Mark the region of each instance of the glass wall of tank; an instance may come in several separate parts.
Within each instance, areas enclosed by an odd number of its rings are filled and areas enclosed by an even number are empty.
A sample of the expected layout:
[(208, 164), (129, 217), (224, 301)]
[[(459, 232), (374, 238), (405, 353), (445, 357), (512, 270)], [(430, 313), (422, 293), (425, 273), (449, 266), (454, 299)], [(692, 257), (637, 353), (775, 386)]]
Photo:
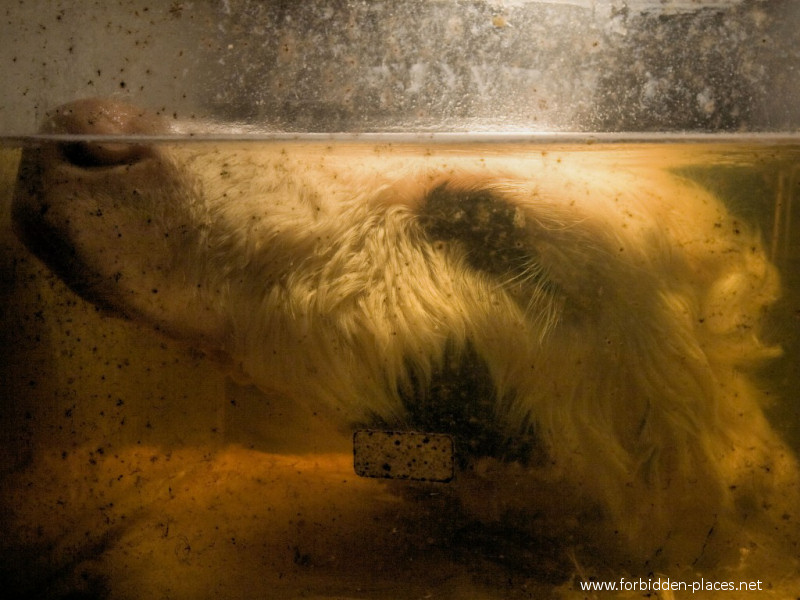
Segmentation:
[[(684, 584), (754, 584), (780, 598), (792, 593), (796, 536), (797, 362), (797, 180), (796, 110), (792, 105), (797, 10), (789, 3), (542, 2), (275, 4), (104, 5), (80, 16), (67, 6), (50, 14), (28, 3), (9, 9), (4, 32), (19, 50), (2, 68), (11, 84), (2, 105), (2, 499), (4, 576), (20, 597), (72, 597), (533, 597), (581, 594), (587, 582), (657, 582), (660, 577)], [(389, 431), (402, 446), (419, 433), (453, 440), (452, 475), (433, 482), (424, 450), (382, 451), (360, 474), (354, 431)], [(52, 109), (75, 98), (96, 97), (102, 127), (79, 106), (62, 119)], [(46, 138), (35, 136), (42, 122), (56, 123)]]

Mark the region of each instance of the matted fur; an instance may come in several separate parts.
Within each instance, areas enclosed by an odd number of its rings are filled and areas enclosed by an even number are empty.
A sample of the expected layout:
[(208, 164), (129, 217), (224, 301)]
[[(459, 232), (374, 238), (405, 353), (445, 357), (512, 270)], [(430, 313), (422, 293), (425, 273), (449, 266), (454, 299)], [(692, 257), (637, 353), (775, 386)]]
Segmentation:
[[(534, 436), (541, 460), (514, 462), (495, 455), (474, 456), (451, 489), (478, 520), (497, 520), (510, 511), (528, 511), (567, 521), (574, 506), (597, 507), (603, 518), (582, 531), (595, 548), (607, 548), (629, 571), (683, 573), (739, 564), (743, 549), (792, 547), (797, 471), (795, 459), (764, 418), (761, 395), (749, 378), (750, 370), (780, 351), (760, 341), (761, 313), (779, 294), (779, 281), (757, 234), (700, 186), (653, 166), (609, 162), (609, 152), (593, 148), (572, 154), (519, 148), (516, 154), (453, 148), (384, 148), (355, 143), (333, 147), (290, 142), (261, 145), (164, 144), (143, 148), (85, 146), (79, 155), (50, 146), (26, 150), (13, 213), (22, 238), (79, 292), (116, 313), (147, 322), (215, 354), (262, 388), (326, 412), (344, 428), (373, 422), (399, 429), (415, 427), (409, 389), (426, 390), (447, 365), (474, 356), (484, 365), (496, 395), (491, 424), (509, 437)], [(142, 116), (128, 107), (91, 102), (65, 108), (71, 132), (92, 132), (97, 114), (121, 115), (119, 133), (137, 132)], [(487, 488), (503, 498), (498, 507), (484, 501)], [(579, 523), (569, 535), (582, 535)]]

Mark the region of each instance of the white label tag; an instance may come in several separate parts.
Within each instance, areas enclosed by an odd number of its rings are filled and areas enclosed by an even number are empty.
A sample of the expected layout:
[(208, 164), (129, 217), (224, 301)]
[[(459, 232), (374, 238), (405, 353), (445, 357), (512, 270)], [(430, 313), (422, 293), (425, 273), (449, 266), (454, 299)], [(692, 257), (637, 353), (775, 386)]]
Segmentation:
[(365, 430), (355, 431), (353, 439), (354, 465), (356, 474), (363, 477), (439, 482), (450, 482), (454, 476), (454, 442), (451, 436), (443, 434)]

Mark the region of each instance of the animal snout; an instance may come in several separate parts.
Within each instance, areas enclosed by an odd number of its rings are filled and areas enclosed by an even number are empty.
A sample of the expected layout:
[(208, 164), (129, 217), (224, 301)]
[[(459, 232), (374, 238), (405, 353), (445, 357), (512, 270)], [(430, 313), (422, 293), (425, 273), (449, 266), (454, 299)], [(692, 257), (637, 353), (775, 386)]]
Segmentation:
[(58, 146), (65, 161), (82, 168), (109, 167), (133, 164), (150, 155), (149, 146), (139, 140), (129, 142), (127, 138), (140, 138), (160, 134), (167, 129), (161, 118), (140, 108), (117, 101), (96, 99), (83, 99), (63, 105), (49, 112), (41, 131), (45, 134), (68, 137)]

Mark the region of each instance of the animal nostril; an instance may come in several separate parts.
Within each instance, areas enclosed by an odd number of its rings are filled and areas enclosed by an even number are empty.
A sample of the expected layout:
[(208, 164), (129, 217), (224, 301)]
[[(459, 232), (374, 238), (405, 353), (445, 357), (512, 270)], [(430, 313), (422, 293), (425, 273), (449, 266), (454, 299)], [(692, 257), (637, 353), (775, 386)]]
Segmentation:
[(149, 147), (140, 144), (122, 143), (69, 142), (61, 144), (60, 148), (63, 156), (67, 161), (77, 166), (85, 168), (96, 167), (105, 167), (132, 164), (146, 157), (149, 153)]
[(116, 101), (97, 99), (84, 99), (60, 106), (49, 113), (47, 119), (42, 128), (42, 133), (48, 134), (100, 138), (88, 140), (84, 139), (65, 142), (60, 146), (64, 158), (75, 165), (83, 167), (99, 167), (129, 164), (139, 161), (148, 154), (148, 147), (139, 143), (113, 140), (105, 141), (101, 138), (126, 138), (130, 136), (144, 136), (163, 133), (167, 128), (162, 119), (137, 107)]

